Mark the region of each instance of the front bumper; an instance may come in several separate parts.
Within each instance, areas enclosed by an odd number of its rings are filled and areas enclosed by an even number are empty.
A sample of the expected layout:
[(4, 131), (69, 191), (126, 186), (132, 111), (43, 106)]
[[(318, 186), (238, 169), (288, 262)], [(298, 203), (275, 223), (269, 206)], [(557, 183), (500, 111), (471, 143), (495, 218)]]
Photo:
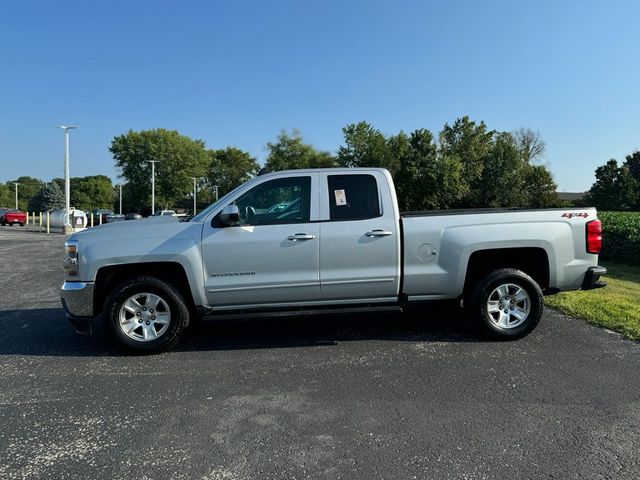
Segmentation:
[(62, 305), (66, 312), (68, 319), (78, 332), (78, 333), (91, 334), (92, 329), (94, 284), (93, 282), (65, 282), (61, 289), (61, 299)]
[(599, 266), (594, 267), (589, 267), (585, 275), (584, 280), (582, 286), (582, 290), (588, 290), (600, 288), (606, 287), (607, 283), (599, 280), (601, 276), (606, 274), (607, 272), (606, 268)]

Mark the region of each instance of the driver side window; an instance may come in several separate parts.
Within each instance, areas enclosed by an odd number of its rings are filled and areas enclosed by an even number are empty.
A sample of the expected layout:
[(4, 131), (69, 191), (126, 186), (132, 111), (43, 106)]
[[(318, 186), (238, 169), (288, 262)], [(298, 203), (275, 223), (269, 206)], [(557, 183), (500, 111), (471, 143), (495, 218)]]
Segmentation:
[(310, 222), (310, 199), (311, 177), (305, 176), (272, 180), (258, 185), (238, 198), (234, 203), (238, 206), (240, 213), (240, 224), (246, 226), (304, 223)]

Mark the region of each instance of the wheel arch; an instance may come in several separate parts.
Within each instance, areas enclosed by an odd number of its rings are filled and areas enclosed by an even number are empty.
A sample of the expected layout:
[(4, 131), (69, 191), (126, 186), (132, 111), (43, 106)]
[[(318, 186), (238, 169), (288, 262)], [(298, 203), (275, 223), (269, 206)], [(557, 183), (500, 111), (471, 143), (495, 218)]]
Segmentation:
[(465, 274), (463, 294), (465, 295), (473, 291), (478, 282), (493, 271), (505, 268), (514, 268), (522, 271), (534, 279), (543, 291), (550, 286), (550, 275), (549, 258), (547, 252), (542, 247), (514, 247), (512, 248), (496, 248), (477, 250), (470, 255)]
[(101, 267), (97, 272), (95, 284), (95, 289), (93, 309), (94, 313), (98, 314), (102, 312), (106, 300), (111, 290), (121, 283), (130, 278), (141, 276), (152, 276), (162, 280), (172, 285), (180, 292), (191, 311), (195, 312), (195, 303), (189, 282), (187, 274), (183, 266), (177, 262), (142, 262), (117, 265), (112, 265)]

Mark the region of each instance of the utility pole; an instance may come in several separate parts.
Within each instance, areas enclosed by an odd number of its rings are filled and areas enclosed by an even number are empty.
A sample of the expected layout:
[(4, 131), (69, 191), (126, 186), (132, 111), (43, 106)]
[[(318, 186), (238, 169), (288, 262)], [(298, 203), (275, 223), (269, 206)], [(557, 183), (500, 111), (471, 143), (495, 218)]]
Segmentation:
[(194, 217), (196, 215), (197, 203), (196, 199), (197, 193), (197, 186), (196, 181), (197, 183), (197, 177), (192, 177), (193, 181), (193, 213)]
[(155, 163), (160, 161), (158, 160), (151, 160), (147, 162), (152, 164), (152, 174), (151, 178), (152, 184), (152, 216), (156, 215), (155, 214)]
[(122, 185), (120, 182), (119, 187), (119, 214), (122, 215)]
[(214, 185), (213, 187), (214, 189), (215, 195), (215, 199), (217, 202), (218, 198), (218, 190), (219, 186), (218, 185)]
[(64, 228), (65, 235), (66, 234), (72, 233), (72, 227), (70, 221), (70, 183), (69, 160), (69, 130), (79, 128), (76, 126), (61, 125), (57, 127), (64, 129), (65, 140), (64, 161), (65, 187), (65, 208), (66, 212)]
[(15, 205), (16, 211), (18, 208), (18, 187), (19, 183), (15, 182), (14, 181), (15, 189)]

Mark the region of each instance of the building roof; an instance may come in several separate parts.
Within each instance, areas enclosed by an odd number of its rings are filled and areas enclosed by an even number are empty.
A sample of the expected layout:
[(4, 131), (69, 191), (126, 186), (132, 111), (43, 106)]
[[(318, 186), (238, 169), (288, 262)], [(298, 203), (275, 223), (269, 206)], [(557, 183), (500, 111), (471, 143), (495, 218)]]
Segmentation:
[(560, 200), (566, 200), (571, 201), (580, 200), (584, 199), (588, 192), (556, 192)]

